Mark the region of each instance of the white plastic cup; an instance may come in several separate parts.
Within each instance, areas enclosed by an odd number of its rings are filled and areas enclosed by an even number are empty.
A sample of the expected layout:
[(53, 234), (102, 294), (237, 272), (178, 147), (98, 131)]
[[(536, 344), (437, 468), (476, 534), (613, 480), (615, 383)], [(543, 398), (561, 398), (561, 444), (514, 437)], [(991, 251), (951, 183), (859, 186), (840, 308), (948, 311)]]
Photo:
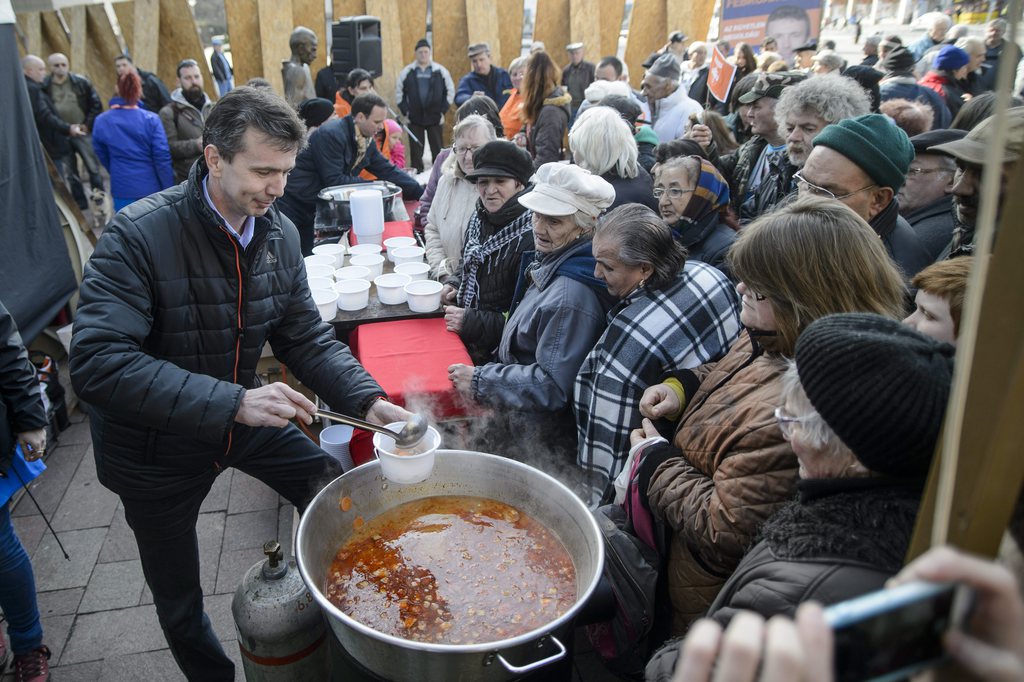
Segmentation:
[(353, 427), (348, 425), (332, 425), (324, 428), (320, 434), (320, 447), (328, 454), (339, 462), (345, 472), (355, 467), (350, 452), (350, 443), (353, 433)]
[(314, 256), (321, 255), (329, 256), (334, 259), (333, 267), (338, 268), (342, 267), (346, 250), (345, 245), (338, 243), (327, 243), (313, 247), (312, 252)]
[(334, 272), (334, 279), (339, 283), (346, 280), (361, 279), (370, 282), (370, 270), (362, 266), (346, 266), (339, 269)]
[(383, 255), (377, 254), (355, 255), (350, 258), (350, 266), (360, 266), (368, 268), (370, 273), (370, 280), (383, 274), (383, 266), (386, 259)]
[(334, 269), (332, 266), (324, 265), (308, 265), (306, 269), (307, 279), (324, 278), (334, 278)]
[(348, 250), (349, 256), (364, 255), (371, 255), (380, 254), (382, 250), (381, 244), (364, 243), (360, 243), (351, 246)]
[(412, 262), (423, 262), (425, 254), (425, 248), (418, 246), (406, 246), (395, 249), (393, 252), (389, 252), (389, 256), (396, 265)]
[(334, 268), (336, 268), (334, 256), (321, 254), (318, 255), (312, 255), (304, 257), (304, 259), (307, 269), (311, 266), (328, 266)]
[(383, 238), (383, 231), (371, 234), (357, 234), (358, 242), (355, 246), (366, 245), (375, 245), (379, 248), (381, 247)]
[(367, 307), (369, 299), (369, 294), (370, 282), (364, 279), (349, 279), (340, 281), (335, 284), (335, 291), (337, 295), (337, 309), (347, 311), (356, 311), (361, 310)]
[(317, 289), (310, 292), (323, 321), (328, 322), (334, 319), (337, 314), (337, 303), (339, 298), (339, 294), (332, 290), (323, 290)]
[(391, 305), (395, 305), (405, 303), (407, 298), (404, 287), (411, 282), (411, 278), (407, 275), (399, 273), (390, 273), (379, 276), (374, 279), (374, 283), (376, 287), (378, 299), (382, 304)]
[[(436, 452), (441, 442), (440, 435), (435, 428), (428, 426), (424, 439), (416, 449), (420, 449), (424, 443), (428, 446), (422, 454), (410, 455), (400, 455), (394, 454), (395, 445), (392, 437), (376, 432), (373, 437), (373, 445), (381, 465), (381, 472), (392, 482), (400, 484), (411, 484), (420, 482), (429, 477), (433, 470)], [(393, 422), (384, 427), (398, 434), (406, 422)]]
[(329, 277), (317, 277), (308, 279), (308, 285), (311, 290), (333, 290), (334, 279)]
[(411, 311), (421, 313), (426, 313), (435, 311), (440, 307), (443, 285), (439, 282), (431, 280), (418, 280), (409, 283), (405, 287), (408, 305)]
[(387, 250), (387, 253), (390, 260), (394, 261), (393, 254), (394, 250), (405, 247), (416, 246), (416, 241), (414, 237), (398, 236), (384, 240), (384, 246)]
[(394, 267), (394, 272), (409, 275), (412, 281), (425, 280), (429, 278), (430, 265), (423, 262), (400, 263)]

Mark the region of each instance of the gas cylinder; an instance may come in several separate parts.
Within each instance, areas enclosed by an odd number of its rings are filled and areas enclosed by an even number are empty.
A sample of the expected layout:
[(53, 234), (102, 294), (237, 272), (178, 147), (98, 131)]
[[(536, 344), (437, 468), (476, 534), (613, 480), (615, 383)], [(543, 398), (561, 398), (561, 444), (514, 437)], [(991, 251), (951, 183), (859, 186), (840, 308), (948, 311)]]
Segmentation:
[(284, 562), (280, 542), (270, 541), (262, 547), (267, 558), (250, 568), (234, 594), (232, 608), (245, 677), (248, 682), (271, 682), (328, 680), (330, 671), (329, 634), (322, 612), (305, 585), (293, 560)]

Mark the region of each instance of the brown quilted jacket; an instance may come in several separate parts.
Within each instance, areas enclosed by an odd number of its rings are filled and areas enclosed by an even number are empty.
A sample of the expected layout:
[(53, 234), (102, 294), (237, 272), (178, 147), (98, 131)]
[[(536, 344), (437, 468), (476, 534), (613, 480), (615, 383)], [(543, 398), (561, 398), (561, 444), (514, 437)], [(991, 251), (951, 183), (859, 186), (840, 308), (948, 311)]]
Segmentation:
[(661, 464), (651, 481), (647, 496), (656, 519), (669, 534), (668, 584), (674, 612), (674, 631), (681, 633), (706, 610), (753, 541), (761, 524), (783, 503), (792, 497), (797, 477), (797, 461), (788, 443), (783, 439), (773, 414), (780, 404), (781, 378), (786, 365), (779, 358), (766, 355), (752, 344), (749, 334), (743, 334), (722, 360), (696, 368), (701, 385), (685, 408), (673, 441), (682, 454)]

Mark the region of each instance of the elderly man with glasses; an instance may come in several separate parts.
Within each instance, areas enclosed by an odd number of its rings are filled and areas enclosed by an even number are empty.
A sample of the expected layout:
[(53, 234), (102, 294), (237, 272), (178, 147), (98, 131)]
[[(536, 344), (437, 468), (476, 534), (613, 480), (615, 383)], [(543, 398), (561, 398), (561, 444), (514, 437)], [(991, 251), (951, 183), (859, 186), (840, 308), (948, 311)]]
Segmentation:
[(891, 258), (902, 270), (908, 279), (932, 262), (917, 234), (900, 214), (896, 195), (905, 183), (914, 156), (914, 148), (906, 134), (882, 114), (870, 114), (842, 121), (827, 127), (812, 140), (813, 148), (802, 169), (794, 176), (800, 196), (815, 195), (838, 200), (853, 210), (870, 225), (881, 238)]
[(214, 104), (204, 91), (203, 77), (197, 61), (193, 59), (184, 59), (177, 67), (177, 78), (179, 87), (171, 93), (171, 101), (160, 110), (159, 114), (169, 145), (176, 182), (180, 183), (187, 179), (191, 166), (204, 153), (202, 140), (205, 120)]
[(952, 239), (954, 223), (950, 190), (956, 170), (955, 158), (947, 152), (929, 149), (934, 146), (962, 139), (966, 135), (966, 131), (951, 129), (927, 131), (909, 138), (915, 150), (915, 157), (909, 168), (905, 185), (898, 192), (899, 212), (908, 222), (917, 234), (932, 260), (938, 259)]

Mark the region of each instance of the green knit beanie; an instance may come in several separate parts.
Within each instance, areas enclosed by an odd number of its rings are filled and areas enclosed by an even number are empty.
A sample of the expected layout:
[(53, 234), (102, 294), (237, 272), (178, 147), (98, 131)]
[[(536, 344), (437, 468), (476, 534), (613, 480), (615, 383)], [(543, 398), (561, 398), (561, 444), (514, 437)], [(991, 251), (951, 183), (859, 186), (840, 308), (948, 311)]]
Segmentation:
[(827, 126), (813, 141), (813, 146), (826, 146), (844, 155), (858, 166), (879, 186), (892, 188), (895, 193), (903, 186), (910, 164), (915, 157), (914, 148), (905, 132), (886, 116), (879, 114), (868, 114)]

